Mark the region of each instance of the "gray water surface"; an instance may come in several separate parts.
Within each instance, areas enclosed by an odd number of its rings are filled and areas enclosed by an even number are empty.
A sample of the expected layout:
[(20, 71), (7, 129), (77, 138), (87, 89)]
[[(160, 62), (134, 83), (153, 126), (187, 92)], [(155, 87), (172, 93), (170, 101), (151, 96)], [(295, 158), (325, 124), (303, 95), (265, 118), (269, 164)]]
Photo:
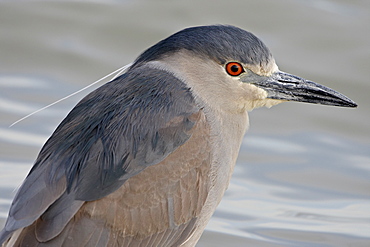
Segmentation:
[(37, 114), (10, 128), (10, 124), (31, 112), (68, 95), (122, 66), (131, 62), (146, 48), (173, 33), (188, 26), (211, 24), (232, 24), (251, 31), (263, 40), (271, 50), (281, 70), (321, 83), (347, 95), (359, 104), (358, 109), (350, 109), (295, 103), (286, 103), (270, 108), (256, 109), (250, 113), (250, 129), (245, 137), (231, 184), (200, 241), (199, 246), (370, 246), (370, 96), (369, 68), (370, 64), (370, 1), (291, 0), (273, 1), (210, 1), (149, 1), (94, 1), (89, 3), (84, 1), (4, 1), (0, 3), (0, 227), (4, 223), (15, 189), (19, 186), (31, 167), (41, 147), (51, 133), (76, 103), (94, 87)]

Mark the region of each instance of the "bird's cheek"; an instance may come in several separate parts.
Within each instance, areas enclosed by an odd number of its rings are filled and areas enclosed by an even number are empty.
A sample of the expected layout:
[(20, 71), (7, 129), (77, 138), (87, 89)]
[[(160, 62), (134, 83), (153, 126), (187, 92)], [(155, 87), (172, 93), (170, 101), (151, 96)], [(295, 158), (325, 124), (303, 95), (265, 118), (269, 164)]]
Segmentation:
[(250, 101), (263, 100), (267, 98), (268, 94), (266, 91), (252, 84), (247, 83), (243, 83), (242, 87), (243, 87), (244, 96), (245, 100)]
[(243, 83), (241, 90), (242, 93), (239, 101), (240, 105), (243, 105), (243, 111), (250, 111), (254, 109), (265, 105), (265, 103), (267, 96), (268, 95), (266, 91), (248, 83)]

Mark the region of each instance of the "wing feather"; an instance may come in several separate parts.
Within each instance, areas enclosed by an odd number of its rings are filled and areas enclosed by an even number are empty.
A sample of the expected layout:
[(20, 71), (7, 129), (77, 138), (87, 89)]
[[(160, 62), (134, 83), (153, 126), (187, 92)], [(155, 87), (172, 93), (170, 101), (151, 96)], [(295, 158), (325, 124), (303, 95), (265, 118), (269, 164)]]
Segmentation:
[[(117, 190), (130, 178), (140, 173), (146, 168), (159, 163), (175, 150), (185, 143), (191, 137), (191, 130), (199, 119), (201, 109), (195, 105), (193, 96), (185, 84), (171, 74), (167, 72), (146, 67), (139, 67), (132, 70), (113, 81), (104, 85), (81, 100), (61, 123), (43, 147), (34, 165), (14, 199), (6, 225), (0, 235), (0, 243), (6, 240), (17, 229), (27, 227), (30, 223), (35, 230), (40, 241), (50, 240), (60, 233), (65, 234), (63, 230), (69, 223), (81, 206), (83, 201), (92, 201), (104, 198)], [(45, 231), (50, 226), (53, 230)], [(27, 232), (25, 228), (21, 235)]]

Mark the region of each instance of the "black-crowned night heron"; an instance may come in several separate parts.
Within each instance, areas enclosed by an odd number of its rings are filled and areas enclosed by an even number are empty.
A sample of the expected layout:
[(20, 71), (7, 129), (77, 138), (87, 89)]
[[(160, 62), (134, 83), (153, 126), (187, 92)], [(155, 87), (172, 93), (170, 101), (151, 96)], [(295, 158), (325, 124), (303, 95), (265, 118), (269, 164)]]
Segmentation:
[(161, 41), (145, 51), (123, 75), (92, 92), (79, 102), (58, 127), (43, 147), (32, 169), (18, 191), (12, 204), (6, 224), (1, 233), (0, 240), (14, 246), (195, 246), (206, 225), (228, 186), (244, 133), (248, 127), (248, 110), (264, 106), (269, 107), (284, 101), (295, 101), (356, 108), (356, 103), (338, 92), (302, 78), (279, 71), (268, 48), (253, 34), (232, 26), (202, 26), (183, 30)]

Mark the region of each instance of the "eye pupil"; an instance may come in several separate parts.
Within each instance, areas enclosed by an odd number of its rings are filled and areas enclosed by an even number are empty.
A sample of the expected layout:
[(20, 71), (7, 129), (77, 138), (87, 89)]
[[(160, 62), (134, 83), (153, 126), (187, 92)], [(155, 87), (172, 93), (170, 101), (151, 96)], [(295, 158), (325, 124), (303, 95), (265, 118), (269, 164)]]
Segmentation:
[(232, 65), (230, 69), (231, 71), (236, 73), (236, 72), (240, 71), (238, 70), (241, 68), (236, 65)]
[(236, 62), (228, 62), (230, 63), (226, 64), (225, 68), (227, 73), (232, 76), (239, 76), (240, 74), (244, 72), (243, 66), (240, 63)]

